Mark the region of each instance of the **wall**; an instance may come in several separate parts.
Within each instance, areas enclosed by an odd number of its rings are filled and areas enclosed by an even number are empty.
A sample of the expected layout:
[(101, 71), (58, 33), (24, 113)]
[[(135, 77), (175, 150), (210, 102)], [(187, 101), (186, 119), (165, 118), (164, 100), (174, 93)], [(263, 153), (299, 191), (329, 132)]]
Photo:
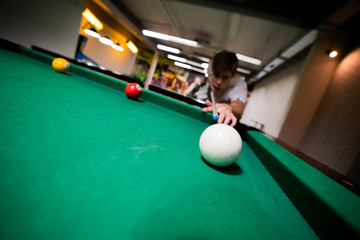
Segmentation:
[(27, 47), (34, 45), (50, 51), (58, 53), (67, 57), (74, 58), (78, 38), (78, 34), (81, 18), (81, 14), (84, 9), (85, 4), (85, 0), (42, 0), (24, 1), (2, 0), (0, 4), (0, 37)]
[(284, 122), (280, 132), (278, 138), (297, 149), (310, 124), (330, 82), (335, 67), (337, 63), (337, 59), (330, 59), (326, 53), (329, 46), (329, 40), (332, 39), (333, 34), (330, 32), (324, 32), (312, 48), (307, 60), (304, 64), (304, 72), (295, 96)]
[(331, 82), (311, 124), (299, 147), (300, 150), (330, 167), (360, 183), (360, 111), (360, 45), (359, 48), (355, 49), (344, 57), (337, 66)]
[(89, 25), (84, 18), (81, 22), (80, 33), (88, 38), (88, 40), (83, 48), (82, 53), (96, 62), (102, 67), (115, 72), (123, 74), (131, 74), (136, 60), (137, 54), (132, 53), (126, 45), (127, 40), (132, 40), (138, 48), (142, 47), (146, 49), (147, 45), (143, 42), (118, 20), (108, 11), (107, 7), (101, 4), (98, 1), (88, 0), (86, 2), (86, 6), (102, 23), (105, 27), (100, 31), (98, 31), (101, 36), (107, 36), (116, 43), (119, 43), (124, 49), (123, 53), (101, 43), (96, 39), (88, 36), (83, 32), (84, 28), (89, 28)]
[(284, 120), (287, 115), (290, 106), (296, 92), (297, 86), (301, 78), (301, 75), (305, 59), (301, 58), (294, 62), (288, 63), (265, 80), (256, 85), (252, 91), (248, 102), (244, 110), (244, 113), (241, 119), (241, 122), (251, 126), (261, 128), (261, 124), (263, 124), (262, 130), (268, 134), (277, 137), (283, 125)]
[[(283, 71), (279, 71), (256, 86), (246, 107), (242, 121), (253, 125), (252, 119), (265, 123), (264, 131), (269, 134), (298, 149), (309, 156), (360, 184), (360, 57), (360, 33), (358, 29), (360, 14), (356, 14), (351, 24), (345, 22), (346, 29), (339, 28), (325, 31), (312, 49), (300, 68), (286, 69), (289, 73), (281, 75)], [(340, 53), (338, 58), (330, 59), (326, 53), (332, 42)], [(296, 81), (291, 79), (292, 74), (298, 77), (297, 81), (298, 87), (286, 81)], [(286, 100), (289, 105), (283, 104)], [(271, 121), (279, 121), (275, 124)], [(279, 117), (273, 116), (279, 114)], [(276, 94), (283, 95), (280, 97)]]

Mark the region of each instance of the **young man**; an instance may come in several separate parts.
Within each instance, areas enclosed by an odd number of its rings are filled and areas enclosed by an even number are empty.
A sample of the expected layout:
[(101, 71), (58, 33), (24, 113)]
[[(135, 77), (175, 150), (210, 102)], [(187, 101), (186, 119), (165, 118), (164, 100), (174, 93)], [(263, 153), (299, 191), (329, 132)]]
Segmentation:
[(247, 96), (247, 85), (244, 79), (237, 75), (236, 74), (236, 70), (238, 66), (238, 60), (235, 54), (227, 51), (223, 51), (215, 55), (211, 65), (211, 74), (209, 78), (210, 86), (208, 96), (206, 103), (207, 107), (201, 109), (205, 112), (210, 112), (213, 110), (212, 105), (210, 94), (211, 89), (213, 91), (215, 98), (216, 106), (219, 116), (218, 123), (228, 124), (233, 127), (236, 125), (242, 114), (244, 109)]

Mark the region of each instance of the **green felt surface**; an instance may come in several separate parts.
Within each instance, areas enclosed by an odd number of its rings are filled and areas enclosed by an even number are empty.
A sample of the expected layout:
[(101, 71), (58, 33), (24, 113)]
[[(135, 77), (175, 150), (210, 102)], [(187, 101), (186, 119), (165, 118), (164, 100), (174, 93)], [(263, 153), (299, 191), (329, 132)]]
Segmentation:
[(312, 167), (274, 142), (258, 132), (250, 131), (248, 134), (248, 143), (265, 166), (280, 186), (320, 236), (325, 239), (356, 239), (360, 238), (360, 197), (342, 186), (322, 173)]
[[(245, 142), (241, 156), (231, 168), (221, 169), (213, 168), (202, 161), (198, 145), (199, 137), (208, 124), (195, 118), (173, 111), (145, 99), (134, 101), (127, 99), (123, 92), (95, 82), (71, 72), (66, 74), (56, 73), (50, 65), (25, 56), (0, 49), (1, 66), (0, 97), (0, 177), (0, 239), (317, 239), (316, 235)], [(149, 91), (144, 98), (151, 98)]]

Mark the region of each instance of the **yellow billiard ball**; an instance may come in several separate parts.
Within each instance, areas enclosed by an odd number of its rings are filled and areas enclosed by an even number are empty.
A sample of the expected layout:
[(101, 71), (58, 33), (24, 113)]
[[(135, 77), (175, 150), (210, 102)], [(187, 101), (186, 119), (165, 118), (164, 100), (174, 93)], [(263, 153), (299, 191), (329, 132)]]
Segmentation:
[(61, 73), (65, 73), (69, 70), (70, 66), (70, 63), (66, 60), (62, 58), (55, 58), (52, 62), (52, 66), (55, 70), (56, 71)]

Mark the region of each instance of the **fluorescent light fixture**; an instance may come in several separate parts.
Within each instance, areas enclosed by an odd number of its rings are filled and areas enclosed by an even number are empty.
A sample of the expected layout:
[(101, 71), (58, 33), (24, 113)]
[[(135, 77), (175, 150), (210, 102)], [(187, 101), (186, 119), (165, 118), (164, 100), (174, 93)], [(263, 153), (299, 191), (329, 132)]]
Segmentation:
[(143, 30), (142, 33), (146, 36), (160, 39), (168, 41), (170, 41), (186, 45), (190, 46), (194, 46), (193, 47), (198, 45), (196, 41), (194, 41), (182, 38), (169, 35), (156, 32), (147, 30)]
[(135, 54), (138, 52), (138, 48), (136, 46), (130, 39), (127, 43), (128, 48)]
[(108, 37), (100, 37), (99, 40), (100, 42), (106, 45), (110, 46), (114, 44), (112, 40)]
[(191, 66), (187, 64), (181, 63), (176, 61), (173, 63), (177, 66), (187, 69), (191, 69)]
[(203, 74), (207, 74), (205, 69), (202, 69), (191, 66), (190, 65), (175, 61), (174, 63), (176, 66), (190, 70), (196, 71), (201, 73)]
[(155, 32), (147, 30), (143, 30), (142, 32), (145, 36), (161, 39), (169, 41), (169, 35)]
[(261, 78), (267, 74), (268, 73), (264, 71), (260, 71), (255, 77), (256, 79), (260, 79)]
[(188, 61), (184, 58), (172, 55), (168, 54), (170, 55), (167, 55), (168, 58), (172, 60), (177, 61), (184, 63)]
[(261, 60), (254, 58), (244, 55), (237, 53), (236, 52), (236, 57), (237, 55), (238, 60), (249, 63), (255, 65), (261, 65)]
[(281, 58), (277, 58), (273, 59), (270, 63), (265, 66), (264, 70), (268, 72), (272, 71), (274, 69), (280, 65), (285, 62), (285, 60)]
[(161, 50), (177, 54), (181, 53), (180, 52), (180, 50), (176, 48), (171, 47), (160, 44), (157, 44), (157, 48)]
[(88, 35), (95, 38), (100, 38), (100, 34), (97, 32), (95, 28), (90, 28), (92, 29), (84, 29), (84, 32)]
[(250, 74), (251, 72), (251, 71), (241, 68), (237, 68), (237, 72), (240, 72), (246, 74)]
[(199, 63), (193, 61), (187, 60), (186, 59), (186, 63), (194, 66), (202, 68), (202, 65)]
[(205, 69), (207, 69), (209, 66), (209, 64), (207, 63), (202, 63), (201, 66)]
[[(192, 61), (188, 60), (184, 58), (172, 55), (168, 54), (170, 55), (167, 55), (168, 58), (172, 60), (180, 62), (185, 63), (191, 67), (192, 71), (193, 70), (196, 71), (205, 72), (207, 68), (203, 67), (203, 64), (206, 65), (206, 63), (202, 63), (202, 64)], [(193, 66), (199, 67), (200, 68), (196, 68), (192, 67)], [(192, 66), (190, 66), (191, 64)]]
[(175, 42), (178, 43), (185, 45), (192, 46), (194, 47), (198, 45), (199, 44), (195, 41), (186, 39), (173, 36), (170, 36), (169, 34), (169, 41)]
[(96, 17), (87, 7), (83, 12), (82, 15), (93, 25), (94, 25), (97, 30), (101, 30), (103, 29), (103, 25)]
[(207, 63), (211, 61), (209, 60), (211, 59), (207, 58), (204, 57), (198, 56), (195, 57), (204, 62), (208, 62)]
[(112, 45), (111, 46), (111, 47), (118, 51), (124, 51), (124, 48), (118, 44), (114, 44)]
[(194, 67), (191, 66), (191, 70), (199, 72), (205, 74), (206, 70), (204, 69), (202, 69)]
[(288, 58), (290, 58), (301, 51), (307, 47), (311, 44), (314, 43), (318, 36), (318, 31), (314, 29), (310, 31), (304, 36), (294, 44), (281, 53), (281, 57)]

